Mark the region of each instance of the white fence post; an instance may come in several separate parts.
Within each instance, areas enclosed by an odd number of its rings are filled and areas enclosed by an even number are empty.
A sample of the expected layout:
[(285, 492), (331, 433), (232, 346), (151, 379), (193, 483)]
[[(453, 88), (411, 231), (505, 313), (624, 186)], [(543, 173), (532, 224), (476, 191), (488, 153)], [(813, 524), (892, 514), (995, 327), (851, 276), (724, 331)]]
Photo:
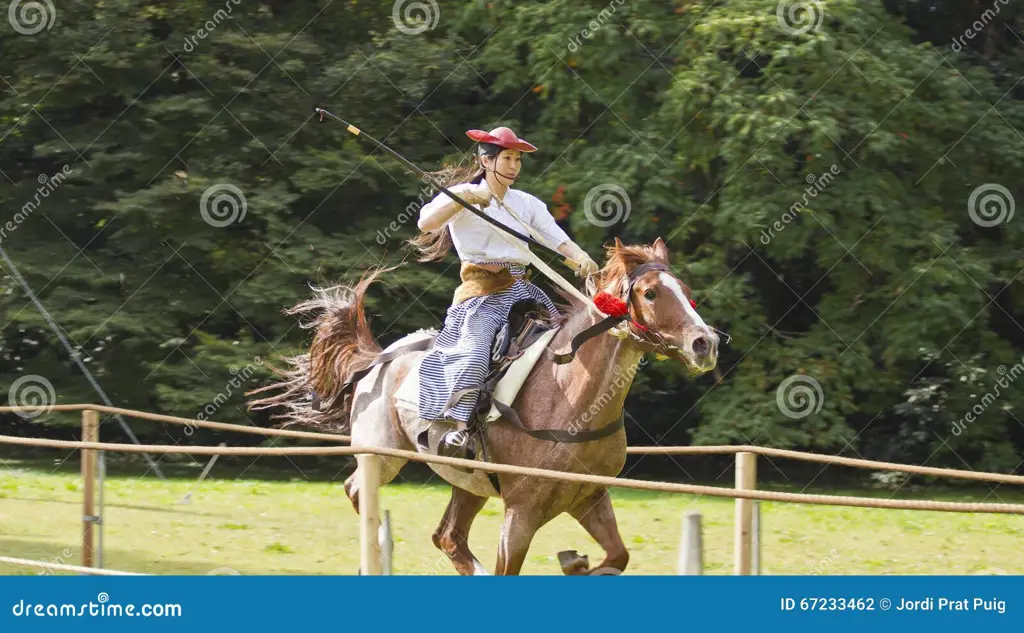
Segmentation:
[(379, 534), (379, 543), (381, 552), (382, 564), (382, 571), (383, 575), (393, 575), (393, 557), (394, 545), (389, 510), (384, 510), (383, 517)]
[(683, 527), (678, 568), (678, 575), (703, 575), (703, 557), (701, 513), (693, 511), (688, 511), (683, 514)]
[(761, 510), (760, 501), (754, 500), (752, 506), (752, 575), (761, 575), (761, 539), (762, 535), (761, 530)]

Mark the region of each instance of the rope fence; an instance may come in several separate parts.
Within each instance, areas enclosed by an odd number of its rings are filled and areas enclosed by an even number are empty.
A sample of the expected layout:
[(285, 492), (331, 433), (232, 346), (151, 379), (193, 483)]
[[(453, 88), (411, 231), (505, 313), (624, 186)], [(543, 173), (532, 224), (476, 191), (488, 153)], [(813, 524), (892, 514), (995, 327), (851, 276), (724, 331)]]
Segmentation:
[[(277, 456), (357, 456), (362, 477), (360, 491), (361, 570), (370, 575), (381, 574), (381, 547), (377, 537), (380, 528), (379, 499), (381, 456), (499, 474), (516, 475), (600, 486), (736, 499), (735, 542), (735, 574), (745, 575), (760, 564), (753, 552), (758, 542), (759, 522), (756, 501), (889, 509), (1024, 515), (1023, 504), (954, 502), (842, 496), (756, 490), (756, 455), (847, 466), (1000, 483), (1023, 484), (1024, 476), (925, 467), (753, 446), (637, 447), (626, 449), (629, 454), (699, 455), (736, 454), (736, 488), (631, 479), (559, 471), (446, 457), (396, 449), (364, 446), (239, 447), (213, 446), (177, 446), (106, 443), (98, 441), (99, 412), (160, 422), (225, 431), (341, 443), (351, 442), (346, 435), (254, 427), (177, 417), (105, 406), (76, 404), (47, 407), (48, 411), (83, 411), (83, 442), (0, 435), (0, 444), (60, 449), (72, 449), (81, 451), (85, 494), (83, 525), (83, 567), (1, 557), (0, 562), (101, 575), (138, 575), (93, 568), (93, 524), (101, 518), (93, 515), (94, 467), (97, 451), (154, 454)], [(0, 412), (15, 412), (36, 409), (0, 407)]]
[[(882, 470), (912, 474), (997, 483), (1024, 484), (1024, 476), (956, 469), (919, 466), (872, 460), (843, 457), (800, 451), (762, 447), (750, 445), (719, 445), (715, 446), (639, 446), (627, 448), (627, 455), (713, 455), (748, 453), (779, 458), (874, 470)], [(338, 443), (351, 443), (350, 436), (340, 434), (257, 427), (163, 415), (128, 409), (87, 404), (71, 404), (46, 407), (46, 411), (92, 411), (178, 425), (257, 435), (283, 437)], [(0, 407), (0, 413), (36, 410), (29, 407)]]
[(41, 568), (49, 572), (60, 571), (99, 576), (138, 576), (147, 575), (138, 573), (79, 566), (53, 563), (28, 559), (23, 559), (0, 556), (0, 564), (8, 564), (29, 567)]
[(946, 502), (918, 500), (881, 499), (754, 490), (747, 490), (679, 483), (661, 482), (575, 473), (468, 460), (380, 447), (278, 447), (274, 448), (244, 447), (143, 445), (26, 438), (0, 435), (0, 444), (6, 444), (64, 449), (96, 450), (135, 453), (254, 456), (343, 456), (376, 455), (488, 472), (527, 476), (578, 483), (660, 492), (667, 492), (730, 498), (855, 507), (1009, 514), (1024, 514), (1024, 504)]

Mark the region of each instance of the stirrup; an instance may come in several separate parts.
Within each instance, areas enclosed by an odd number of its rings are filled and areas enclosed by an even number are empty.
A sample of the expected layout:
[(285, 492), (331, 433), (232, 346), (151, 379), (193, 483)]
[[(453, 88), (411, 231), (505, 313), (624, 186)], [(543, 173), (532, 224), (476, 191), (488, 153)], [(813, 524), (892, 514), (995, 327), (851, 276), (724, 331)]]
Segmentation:
[(465, 456), (470, 437), (470, 431), (467, 429), (455, 429), (447, 431), (440, 439), (437, 448), (437, 453), (442, 456), (462, 458)]

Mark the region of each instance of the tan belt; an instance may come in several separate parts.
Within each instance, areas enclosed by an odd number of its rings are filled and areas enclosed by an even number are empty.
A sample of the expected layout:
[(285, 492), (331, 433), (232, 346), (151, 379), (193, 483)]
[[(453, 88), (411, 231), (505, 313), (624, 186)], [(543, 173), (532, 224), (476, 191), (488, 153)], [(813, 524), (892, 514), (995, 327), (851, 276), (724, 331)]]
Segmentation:
[(463, 262), (460, 271), (461, 285), (456, 288), (454, 295), (453, 305), (457, 305), (470, 298), (498, 293), (509, 288), (518, 280), (529, 279), (529, 275), (517, 276), (513, 275), (509, 269), (503, 268), (496, 272), (491, 271), (470, 262)]

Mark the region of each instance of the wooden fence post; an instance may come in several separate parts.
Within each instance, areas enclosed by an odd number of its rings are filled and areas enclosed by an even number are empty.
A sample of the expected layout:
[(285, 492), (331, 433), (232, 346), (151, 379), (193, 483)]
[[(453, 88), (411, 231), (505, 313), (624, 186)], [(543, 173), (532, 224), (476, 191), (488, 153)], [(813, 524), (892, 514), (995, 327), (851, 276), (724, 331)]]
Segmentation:
[[(752, 567), (752, 553), (753, 549), (752, 536), (753, 532), (752, 519), (752, 506), (753, 500), (736, 498), (735, 503), (735, 533), (734, 556), (734, 575), (750, 575)], [(740, 490), (756, 490), (756, 454), (747, 452), (736, 453), (735, 482), (735, 489)]]
[(361, 474), (358, 492), (361, 531), (361, 562), (360, 569), (362, 575), (382, 575), (381, 555), (378, 532), (380, 528), (379, 499), (379, 492), (381, 476), (381, 456), (372, 454), (362, 454), (357, 456), (358, 467)]
[(684, 513), (682, 538), (678, 568), (678, 575), (703, 575), (702, 539), (701, 516), (699, 512), (689, 511)]
[[(80, 450), (81, 458), (81, 470), (83, 481), (84, 498), (83, 507), (83, 534), (82, 567), (93, 567), (94, 553), (94, 525), (96, 521), (94, 504), (95, 492), (95, 451), (88, 449)], [(82, 442), (97, 442), (98, 412), (90, 410), (84, 410), (82, 416)]]

